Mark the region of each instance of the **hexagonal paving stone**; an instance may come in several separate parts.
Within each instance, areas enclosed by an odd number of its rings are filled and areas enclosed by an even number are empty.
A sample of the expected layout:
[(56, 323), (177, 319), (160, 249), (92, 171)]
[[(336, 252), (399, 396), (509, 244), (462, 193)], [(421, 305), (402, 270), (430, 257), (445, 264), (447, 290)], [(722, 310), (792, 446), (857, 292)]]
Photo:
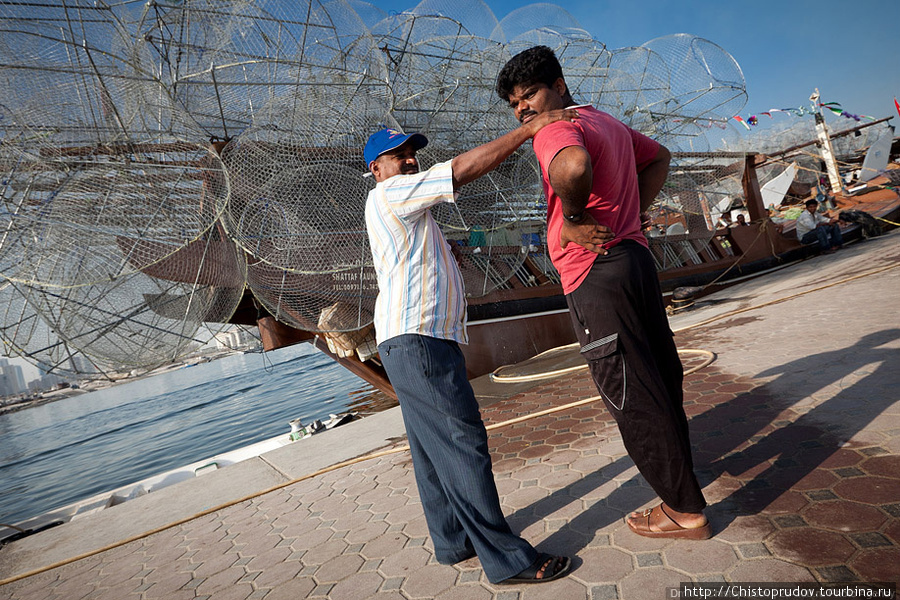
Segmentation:
[(900, 456), (878, 456), (866, 459), (859, 467), (867, 473), (888, 478), (900, 479)]
[(527, 460), (529, 459), (545, 457), (553, 452), (553, 447), (545, 444), (535, 445), (527, 448), (518, 453), (519, 456)]
[(515, 585), (502, 585), (492, 586), (488, 589), (493, 589), (499, 592), (498, 598), (516, 598), (515, 591), (519, 592), (518, 599), (523, 600), (588, 600), (588, 589), (572, 575), (561, 579), (536, 585), (531, 584)]
[(685, 576), (673, 570), (669, 570), (661, 567), (638, 569), (618, 582), (622, 592), (621, 597), (626, 599), (635, 598), (648, 598), (648, 591), (652, 590), (657, 594), (663, 594), (663, 589), (676, 588), (684, 581)]
[(257, 530), (248, 530), (240, 535), (234, 540), (236, 550), (243, 556), (253, 556), (264, 553), (277, 547), (282, 541), (281, 536), (276, 534), (265, 534)]
[(247, 569), (251, 571), (264, 570), (270, 568), (274, 565), (281, 565), (295, 552), (288, 546), (281, 546), (252, 557), (246, 556), (241, 556), (245, 560), (249, 558), (249, 562), (245, 563)]
[(672, 567), (691, 574), (716, 573), (728, 572), (738, 561), (738, 557), (731, 546), (726, 543), (713, 540), (703, 541), (679, 541), (672, 545), (665, 548), (663, 553), (667, 564)]
[(525, 481), (537, 480), (542, 477), (550, 475), (553, 471), (551, 464), (542, 463), (538, 463), (522, 467), (514, 471), (511, 475), (512, 480)]
[(728, 581), (739, 582), (769, 581), (778, 582), (815, 582), (816, 578), (808, 568), (778, 559), (757, 559), (740, 562), (736, 567), (726, 574)]
[(394, 532), (392, 533), (386, 533), (365, 543), (360, 553), (366, 558), (383, 558), (399, 551), (402, 550), (407, 543), (409, 538), (401, 532)]
[(286, 582), (290, 581), (297, 577), (304, 565), (297, 561), (283, 562), (273, 563), (266, 566), (262, 569), (260, 574), (253, 581), (254, 587), (258, 589), (273, 588), (279, 587)]
[(891, 519), (890, 525), (884, 529), (884, 534), (892, 540), (898, 545), (900, 545), (900, 519)]
[(388, 528), (388, 523), (383, 522), (371, 522), (367, 523), (361, 527), (355, 528), (350, 530), (345, 538), (348, 543), (365, 543), (375, 539), (385, 533)]
[(550, 490), (559, 490), (571, 485), (583, 478), (582, 474), (575, 471), (565, 470), (555, 471), (545, 476), (541, 477), (538, 481), (538, 485), (543, 488)]
[(454, 585), (459, 574), (453, 567), (439, 564), (431, 564), (418, 569), (407, 577), (403, 584), (402, 589), (405, 594), (412, 598), (425, 598), (432, 599), (438, 594)]
[(843, 448), (839, 448), (818, 464), (819, 468), (828, 469), (832, 469), (856, 465), (863, 461), (863, 456), (854, 450)]
[(839, 477), (830, 471), (818, 468), (808, 473), (798, 480), (790, 484), (793, 490), (813, 490), (826, 489), (830, 488), (839, 481)]
[(349, 545), (344, 540), (338, 539), (334, 539), (308, 549), (302, 558), (302, 562), (306, 565), (322, 565), (342, 554)]
[(219, 591), (234, 586), (245, 574), (243, 567), (230, 567), (230, 568), (215, 574), (204, 580), (196, 589), (197, 594), (202, 595), (212, 595)]
[(503, 498), (503, 504), (519, 509), (528, 507), (538, 502), (549, 495), (549, 491), (533, 486), (519, 489), (512, 493), (507, 495)]
[(722, 531), (716, 526), (719, 519), (715, 514), (709, 513), (713, 524), (715, 538), (723, 541), (735, 543), (749, 543), (762, 541), (771, 533), (775, 531), (775, 527), (769, 519), (759, 515), (741, 516), (735, 517)]
[(434, 600), (490, 600), (494, 597), (492, 593), (480, 585), (457, 585), (436, 595)]
[(513, 492), (521, 486), (522, 482), (511, 478), (503, 478), (495, 481), (498, 494), (501, 498), (501, 499), (508, 494)]
[(386, 578), (397, 577), (406, 577), (420, 568), (424, 567), (430, 560), (432, 554), (423, 548), (406, 548), (399, 552), (385, 558), (378, 569)]
[(406, 503), (400, 507), (388, 512), (384, 520), (393, 525), (394, 524), (405, 523), (419, 518), (423, 518), (424, 514), (422, 506), (420, 502), (407, 498)]
[(900, 480), (882, 477), (868, 476), (870, 477), (857, 477), (840, 482), (833, 487), (833, 491), (840, 496), (849, 500), (875, 505), (880, 505), (895, 502), (900, 498)]
[(571, 462), (570, 465), (571, 470), (579, 472), (583, 474), (590, 474), (598, 471), (611, 463), (611, 459), (607, 456), (597, 454), (592, 455), (584, 455)]
[(799, 564), (812, 565), (824, 565), (845, 564), (857, 549), (845, 537), (835, 533), (803, 527), (779, 531), (774, 534), (767, 543), (775, 557), (781, 557)]
[(546, 458), (544, 462), (552, 466), (561, 465), (570, 465), (577, 460), (581, 458), (582, 454), (581, 452), (569, 449), (564, 450), (558, 450)]
[(599, 548), (589, 549), (579, 552), (578, 557), (583, 561), (574, 573), (575, 577), (591, 586), (606, 582), (615, 582), (625, 577), (634, 570), (634, 560), (630, 554), (614, 548)]
[(381, 576), (376, 573), (355, 573), (338, 582), (329, 592), (328, 596), (329, 600), (357, 600), (371, 597), (378, 591), (384, 580)]
[(364, 561), (360, 556), (353, 554), (348, 554), (335, 557), (319, 567), (314, 574), (315, 579), (320, 583), (338, 582), (358, 572), (364, 563)]
[(332, 501), (332, 497), (319, 502), (312, 508), (319, 513), (319, 518), (324, 521), (337, 520), (345, 517), (351, 514), (357, 509), (357, 505), (354, 501), (347, 499), (338, 502)]
[[(766, 505), (763, 512), (766, 514), (795, 514), (804, 508), (810, 502), (804, 494), (793, 491), (786, 491), (779, 495)], [(761, 494), (765, 494), (766, 490), (761, 490)]]
[(862, 550), (848, 565), (859, 573), (864, 581), (871, 581), (900, 583), (900, 571), (897, 567), (900, 563), (900, 548), (893, 547)]
[(495, 474), (508, 473), (512, 473), (524, 466), (526, 461), (522, 458), (513, 456), (508, 458), (498, 459), (492, 456), (493, 463), (492, 468)]
[(611, 543), (613, 547), (636, 553), (654, 550), (660, 551), (673, 543), (673, 540), (660, 538), (651, 538), (637, 535), (624, 523), (620, 521), (618, 527), (612, 531), (611, 538)]
[(272, 589), (266, 594), (265, 598), (269, 600), (295, 600), (308, 597), (310, 593), (316, 586), (315, 582), (310, 578), (300, 578), (298, 577), (285, 582)]
[[(109, 565), (104, 565), (97, 577), (97, 582), (100, 587), (111, 587), (128, 581), (141, 579), (137, 576), (145, 569), (142, 564), (132, 561), (121, 560)], [(131, 587), (137, 587), (137, 583), (133, 583)]]
[(599, 532), (611, 532), (617, 530), (623, 526), (623, 519), (624, 515), (622, 512), (604, 505), (599, 502), (588, 507), (569, 521), (568, 527), (585, 535), (592, 537)]
[(877, 531), (888, 518), (879, 509), (865, 504), (843, 500), (834, 501), (817, 502), (804, 509), (802, 513), (807, 522), (811, 525), (835, 531), (853, 532), (860, 531)]
[(402, 525), (402, 529), (400, 531), (410, 539), (426, 537), (430, 534), (427, 526), (427, 520), (422, 516)]

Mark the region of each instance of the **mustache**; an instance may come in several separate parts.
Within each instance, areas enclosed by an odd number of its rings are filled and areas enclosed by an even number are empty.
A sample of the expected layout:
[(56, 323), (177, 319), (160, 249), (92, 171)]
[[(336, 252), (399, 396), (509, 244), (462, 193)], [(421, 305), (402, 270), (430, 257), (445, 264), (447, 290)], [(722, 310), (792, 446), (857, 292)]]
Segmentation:
[(522, 112), (519, 116), (519, 121), (522, 122), (524, 121), (526, 117), (533, 115), (536, 116), (538, 113), (535, 111), (531, 110), (527, 110)]

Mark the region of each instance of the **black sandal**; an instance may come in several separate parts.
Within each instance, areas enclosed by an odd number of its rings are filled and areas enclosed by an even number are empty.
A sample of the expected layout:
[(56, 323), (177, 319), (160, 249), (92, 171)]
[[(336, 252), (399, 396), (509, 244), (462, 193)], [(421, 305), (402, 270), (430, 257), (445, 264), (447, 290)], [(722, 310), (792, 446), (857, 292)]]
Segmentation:
[(528, 567), (516, 575), (500, 582), (502, 584), (519, 584), (540, 583), (552, 581), (560, 578), (568, 574), (571, 569), (571, 561), (569, 557), (561, 556), (553, 556), (542, 552), (535, 561)]

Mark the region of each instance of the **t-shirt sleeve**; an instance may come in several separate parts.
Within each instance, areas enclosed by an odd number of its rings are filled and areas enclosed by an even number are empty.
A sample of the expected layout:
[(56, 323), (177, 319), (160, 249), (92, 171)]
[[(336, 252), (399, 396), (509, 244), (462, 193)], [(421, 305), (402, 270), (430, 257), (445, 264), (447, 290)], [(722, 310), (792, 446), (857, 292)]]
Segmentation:
[(582, 130), (573, 122), (559, 121), (543, 127), (533, 138), (533, 147), (537, 158), (542, 168), (546, 170), (553, 159), (562, 149), (571, 146), (578, 146), (585, 147), (584, 135)]
[(660, 144), (654, 140), (644, 135), (639, 132), (629, 128), (631, 134), (634, 151), (637, 170), (639, 172), (651, 162), (656, 156), (659, 150)]
[(382, 184), (385, 198), (392, 212), (401, 218), (413, 218), (433, 206), (443, 202), (453, 202), (455, 198), (453, 186), (452, 161), (448, 161), (436, 165), (425, 171), (410, 175), (400, 175), (390, 178)]

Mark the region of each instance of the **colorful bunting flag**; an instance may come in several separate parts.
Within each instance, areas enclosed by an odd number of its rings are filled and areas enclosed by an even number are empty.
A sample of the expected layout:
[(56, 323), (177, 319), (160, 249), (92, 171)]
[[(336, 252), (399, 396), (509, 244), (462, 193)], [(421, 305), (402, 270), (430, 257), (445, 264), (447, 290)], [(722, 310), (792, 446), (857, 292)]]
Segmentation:
[[(859, 121), (863, 119), (876, 120), (871, 116), (854, 114), (844, 110), (839, 102), (817, 102), (815, 106), (805, 107), (770, 108), (768, 111), (761, 112), (760, 114), (773, 118), (772, 113), (780, 112), (790, 114), (799, 117), (816, 114), (819, 108), (823, 108), (827, 109), (836, 115), (841, 116)], [(757, 115), (750, 115), (746, 120), (740, 116), (731, 117), (738, 121), (746, 128), (750, 130), (751, 126), (755, 126), (759, 123)], [(900, 101), (895, 97), (894, 102), (899, 115), (900, 113)]]
[(737, 115), (732, 118), (734, 119), (741, 123), (747, 130), (750, 130), (750, 126), (745, 122), (743, 118), (738, 115)]

